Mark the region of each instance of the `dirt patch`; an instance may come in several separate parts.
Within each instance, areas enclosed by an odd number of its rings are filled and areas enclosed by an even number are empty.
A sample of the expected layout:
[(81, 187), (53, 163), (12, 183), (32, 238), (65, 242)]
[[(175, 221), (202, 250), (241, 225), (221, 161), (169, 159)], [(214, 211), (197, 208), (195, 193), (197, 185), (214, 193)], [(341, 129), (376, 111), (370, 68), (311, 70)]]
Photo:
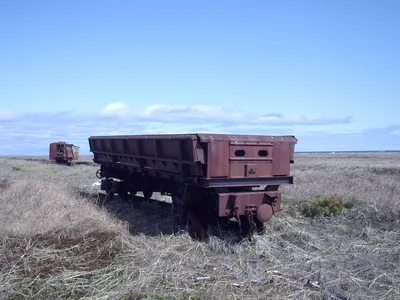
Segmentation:
[(87, 161), (74, 161), (73, 164), (78, 165), (82, 165), (95, 166), (99, 166), (99, 164), (93, 162)]
[(0, 191), (7, 189), (11, 184), (11, 181), (9, 179), (3, 178), (4, 179), (0, 179)]
[(400, 176), (400, 168), (392, 167), (383, 167), (379, 168), (371, 168), (371, 172), (374, 174), (379, 175), (385, 175), (392, 176), (390, 175), (396, 176)]

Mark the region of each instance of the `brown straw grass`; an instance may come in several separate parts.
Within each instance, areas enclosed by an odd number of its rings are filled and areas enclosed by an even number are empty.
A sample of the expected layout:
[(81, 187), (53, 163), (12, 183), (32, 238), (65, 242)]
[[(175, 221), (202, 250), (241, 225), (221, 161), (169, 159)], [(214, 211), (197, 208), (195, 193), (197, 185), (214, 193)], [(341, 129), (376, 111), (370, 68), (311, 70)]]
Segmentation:
[[(97, 168), (90, 163), (90, 157), (82, 158), (88, 162), (69, 167), (50, 164), (40, 158), (0, 158), (0, 299), (14, 300), (19, 299), (400, 299), (400, 155), (387, 154), (339, 155), (297, 155), (294, 167), (295, 185), (282, 188), (284, 197), (281, 212), (266, 225), (266, 232), (256, 237), (255, 243), (231, 243), (213, 236), (206, 242), (193, 241), (187, 234), (171, 234), (172, 224), (168, 209), (153, 203), (131, 204), (116, 200), (105, 206), (96, 205), (97, 186), (92, 186)], [(305, 215), (305, 208), (313, 204), (313, 199), (317, 196), (343, 197), (354, 204), (352, 208), (343, 210), (339, 216), (316, 216), (312, 218)]]

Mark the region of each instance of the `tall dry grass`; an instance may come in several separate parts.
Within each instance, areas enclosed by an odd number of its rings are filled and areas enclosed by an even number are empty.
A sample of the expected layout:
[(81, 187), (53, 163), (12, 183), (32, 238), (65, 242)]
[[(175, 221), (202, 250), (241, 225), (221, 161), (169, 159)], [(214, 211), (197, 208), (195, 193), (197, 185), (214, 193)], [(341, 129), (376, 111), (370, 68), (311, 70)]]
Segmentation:
[[(0, 299), (253, 299), (400, 299), (400, 241), (398, 184), (399, 156), (391, 155), (340, 156), (336, 155), (297, 155), (294, 167), (295, 186), (284, 187), (283, 211), (267, 224), (265, 234), (257, 237), (254, 245), (244, 241), (238, 244), (231, 244), (214, 237), (204, 243), (193, 241), (186, 234), (170, 235), (169, 211), (154, 204), (127, 204), (117, 199), (102, 207), (95, 204), (97, 187), (93, 185), (96, 168), (90, 162), (69, 167), (50, 164), (37, 160), (0, 158)], [(336, 217), (324, 217), (308, 218), (302, 214), (302, 206), (310, 202), (315, 195), (344, 196), (354, 202), (355, 206)]]
[(373, 153), (369, 154), (333, 154), (329, 155), (303, 154), (297, 155), (293, 173), (295, 177), (295, 184), (291, 186), (283, 186), (282, 190), (286, 196), (295, 199), (309, 199), (318, 195), (329, 196), (341, 196), (347, 199), (352, 200), (362, 205), (368, 206), (368, 218), (382, 222), (398, 220), (400, 215), (400, 154), (384, 153), (380, 154)]

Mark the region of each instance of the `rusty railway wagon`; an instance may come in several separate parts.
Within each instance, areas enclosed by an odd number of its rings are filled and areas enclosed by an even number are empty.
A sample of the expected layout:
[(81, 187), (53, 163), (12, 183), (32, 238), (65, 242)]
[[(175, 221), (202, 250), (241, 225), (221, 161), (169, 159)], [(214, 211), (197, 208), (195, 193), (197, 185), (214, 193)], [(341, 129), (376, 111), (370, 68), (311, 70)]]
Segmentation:
[(251, 239), (255, 231), (262, 230), (264, 223), (269, 221), (272, 216), (280, 210), (281, 193), (278, 191), (281, 184), (293, 184), (293, 178), (290, 174), (290, 164), (294, 162), (294, 150), (297, 139), (293, 136), (229, 135), (207, 134), (167, 134), (161, 135), (95, 136), (89, 137), (90, 150), (94, 155), (93, 161), (101, 165), (96, 174), (101, 181), (101, 189), (109, 195), (119, 194), (123, 199), (134, 199), (137, 192), (142, 192), (145, 200), (149, 200), (155, 192), (171, 196), (173, 210), (178, 226), (184, 226), (192, 237), (202, 239), (206, 236), (210, 225), (221, 224), (236, 224), (238, 230)]
[(54, 161), (57, 163), (59, 163), (71, 165), (73, 160), (78, 160), (78, 147), (72, 144), (68, 143), (64, 141), (60, 141), (56, 142), (50, 143), (49, 148), (49, 160)]

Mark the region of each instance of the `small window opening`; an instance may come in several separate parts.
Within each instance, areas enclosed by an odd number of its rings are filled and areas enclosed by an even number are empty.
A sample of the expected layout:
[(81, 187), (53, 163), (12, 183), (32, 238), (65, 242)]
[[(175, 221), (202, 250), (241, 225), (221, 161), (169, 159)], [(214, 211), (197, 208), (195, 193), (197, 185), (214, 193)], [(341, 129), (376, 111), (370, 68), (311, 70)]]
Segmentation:
[(268, 156), (268, 151), (266, 150), (260, 150), (259, 149), (258, 154), (260, 157), (264, 157)]
[(236, 150), (235, 152), (235, 156), (240, 157), (246, 156), (245, 155), (245, 151), (243, 150)]

